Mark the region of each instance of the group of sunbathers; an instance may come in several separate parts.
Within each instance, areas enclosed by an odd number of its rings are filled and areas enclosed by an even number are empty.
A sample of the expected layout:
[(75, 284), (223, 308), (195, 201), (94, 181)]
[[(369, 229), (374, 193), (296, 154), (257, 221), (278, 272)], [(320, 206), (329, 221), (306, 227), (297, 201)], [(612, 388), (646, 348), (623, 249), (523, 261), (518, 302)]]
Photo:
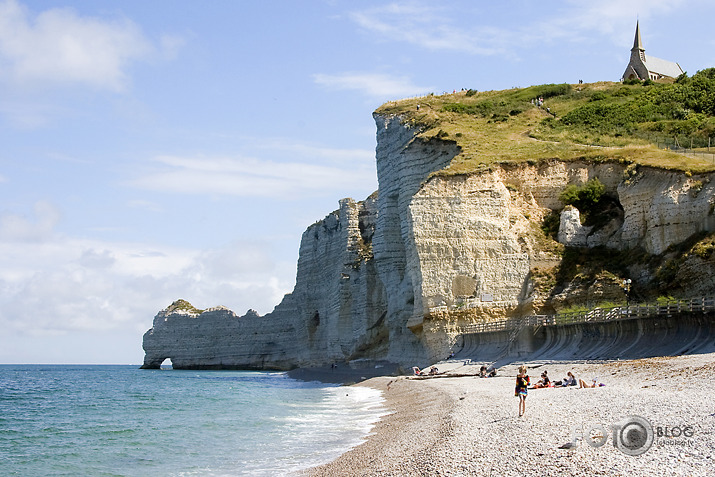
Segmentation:
[(600, 386), (605, 386), (605, 384), (598, 382), (597, 378), (594, 378), (590, 384), (582, 379), (577, 380), (571, 371), (568, 372), (566, 377), (562, 380), (556, 381), (551, 381), (546, 370), (541, 375), (541, 379), (530, 389), (535, 389), (553, 387), (566, 387), (579, 385), (579, 388), (594, 388)]
[(439, 374), (439, 369), (435, 366), (430, 367), (429, 371), (425, 370), (426, 369), (420, 370), (420, 368), (415, 366), (412, 369), (415, 376), (422, 376), (435, 375)]

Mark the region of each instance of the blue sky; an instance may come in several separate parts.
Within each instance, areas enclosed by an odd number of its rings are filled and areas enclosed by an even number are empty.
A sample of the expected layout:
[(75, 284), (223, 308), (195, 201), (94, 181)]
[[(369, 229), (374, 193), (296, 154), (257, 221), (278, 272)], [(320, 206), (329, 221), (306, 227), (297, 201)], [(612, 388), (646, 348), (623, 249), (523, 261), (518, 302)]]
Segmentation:
[(296, 1), (42, 1), (0, 0), (0, 329), (0, 363), (141, 363), (141, 338), (158, 311), (181, 297), (201, 308), (224, 304), (241, 315), (250, 307), (265, 315), (293, 288), (300, 236), (306, 227), (337, 208), (340, 198), (364, 199), (377, 188), (374, 160), (375, 128), (371, 113), (387, 100), (464, 88), (487, 90), (548, 83), (619, 80), (627, 63), (638, 17), (647, 54), (678, 62), (689, 74), (715, 65), (715, 39), (710, 32), (715, 3), (703, 0), (448, 2)]

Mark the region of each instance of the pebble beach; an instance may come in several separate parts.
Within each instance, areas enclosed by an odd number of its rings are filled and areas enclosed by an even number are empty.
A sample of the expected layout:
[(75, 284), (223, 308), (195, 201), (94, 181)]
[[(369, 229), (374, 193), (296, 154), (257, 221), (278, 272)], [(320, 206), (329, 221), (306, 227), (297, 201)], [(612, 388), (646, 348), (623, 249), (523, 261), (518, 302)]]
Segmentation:
[[(625, 361), (591, 362), (516, 362), (499, 369), (499, 375), (491, 378), (476, 378), (480, 363), (450, 362), (437, 364), (446, 374), (426, 379), (406, 376), (373, 378), (357, 385), (372, 387), (383, 391), (390, 414), (382, 418), (366, 441), (330, 463), (307, 471), (308, 476), (521, 476), (601, 475), (606, 476), (715, 476), (715, 401), (712, 388), (715, 374), (715, 353), (674, 357), (662, 357)], [(553, 380), (562, 379), (569, 370), (588, 383), (594, 378), (606, 385), (594, 388), (560, 387), (529, 390), (524, 417), (518, 417), (518, 398), (514, 396), (515, 377), (520, 364), (526, 365), (533, 385), (545, 369)], [(651, 431), (651, 443), (629, 440), (629, 429), (643, 429), (643, 421)]]

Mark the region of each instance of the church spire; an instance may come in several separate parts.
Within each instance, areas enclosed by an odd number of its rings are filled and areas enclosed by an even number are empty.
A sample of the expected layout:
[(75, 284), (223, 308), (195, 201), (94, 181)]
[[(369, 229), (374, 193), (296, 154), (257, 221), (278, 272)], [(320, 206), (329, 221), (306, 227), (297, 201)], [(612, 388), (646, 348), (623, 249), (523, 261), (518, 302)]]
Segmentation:
[(633, 53), (638, 52), (638, 53), (642, 60), (645, 60), (644, 55), (645, 50), (642, 43), (640, 31), (639, 26), (639, 21), (637, 20), (635, 35), (633, 47), (631, 50)]

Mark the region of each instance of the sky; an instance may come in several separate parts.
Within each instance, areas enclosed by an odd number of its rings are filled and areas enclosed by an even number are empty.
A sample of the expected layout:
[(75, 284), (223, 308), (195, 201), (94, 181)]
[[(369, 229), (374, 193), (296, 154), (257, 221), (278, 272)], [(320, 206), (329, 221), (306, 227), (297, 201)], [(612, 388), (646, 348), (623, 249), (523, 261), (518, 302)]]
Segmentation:
[(143, 362), (142, 337), (156, 314), (180, 297), (202, 309), (223, 304), (242, 316), (250, 308), (266, 315), (294, 286), (301, 233), (336, 208), (341, 198), (363, 199), (376, 190), (374, 110), (388, 100), (469, 88), (484, 91), (549, 83), (618, 81), (626, 67), (638, 18), (646, 54), (677, 62), (690, 74), (715, 65), (715, 37), (710, 33), (715, 3), (709, 0), (475, 1), (413, 1), (283, 0), (249, 1), (123, 0), (0, 0), (0, 363), (137, 364)]

